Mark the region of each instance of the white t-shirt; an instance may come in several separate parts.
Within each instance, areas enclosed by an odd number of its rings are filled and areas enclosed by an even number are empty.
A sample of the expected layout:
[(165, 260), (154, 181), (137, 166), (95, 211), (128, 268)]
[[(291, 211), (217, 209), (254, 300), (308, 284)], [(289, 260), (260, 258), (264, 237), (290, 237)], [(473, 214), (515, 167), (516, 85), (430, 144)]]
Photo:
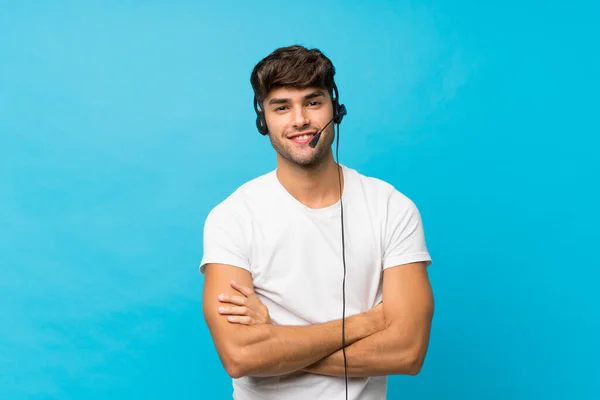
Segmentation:
[[(339, 202), (329, 207), (318, 209), (308, 208), (291, 196), (281, 184), (274, 170), (244, 184), (209, 212), (204, 229), (204, 251), (199, 270), (204, 274), (204, 265), (208, 263), (228, 264), (248, 270), (251, 274), (257, 295), (268, 308), (273, 323), (279, 325), (304, 325), (328, 322), (342, 318), (342, 289), (343, 271), (340, 208)], [(346, 316), (362, 313), (378, 304), (382, 299), (383, 270), (390, 267), (413, 262), (425, 261), (428, 266), (431, 260), (426, 244), (420, 215), (414, 203), (391, 185), (381, 180), (365, 176), (350, 168), (342, 166), (344, 177), (343, 207), (346, 260)], [(287, 375), (263, 378), (247, 377), (233, 380), (234, 400), (298, 400), (345, 400), (345, 381), (343, 377), (331, 377), (300, 372)], [(348, 378), (349, 400), (381, 400), (386, 398), (387, 377)]]

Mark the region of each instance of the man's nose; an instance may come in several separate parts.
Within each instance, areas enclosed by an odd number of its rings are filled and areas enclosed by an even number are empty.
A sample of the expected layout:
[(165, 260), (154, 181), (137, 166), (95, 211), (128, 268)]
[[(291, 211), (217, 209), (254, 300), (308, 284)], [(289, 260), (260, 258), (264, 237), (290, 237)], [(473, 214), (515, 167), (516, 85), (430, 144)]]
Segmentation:
[(302, 107), (296, 107), (294, 110), (294, 116), (293, 123), (295, 128), (299, 128), (307, 126), (310, 122), (307, 114), (305, 109)]

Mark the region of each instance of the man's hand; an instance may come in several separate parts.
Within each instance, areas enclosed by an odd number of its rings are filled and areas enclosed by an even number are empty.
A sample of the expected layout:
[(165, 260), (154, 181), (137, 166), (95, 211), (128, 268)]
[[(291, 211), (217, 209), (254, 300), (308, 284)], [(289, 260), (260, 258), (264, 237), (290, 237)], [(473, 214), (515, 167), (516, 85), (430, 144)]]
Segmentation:
[(272, 323), (267, 307), (262, 303), (254, 291), (250, 288), (240, 284), (233, 280), (229, 282), (232, 287), (242, 294), (242, 296), (238, 296), (223, 294), (218, 295), (219, 301), (224, 304), (233, 304), (231, 305), (221, 305), (218, 310), (221, 315), (228, 315), (227, 320), (232, 323), (237, 323), (245, 325), (268, 324)]

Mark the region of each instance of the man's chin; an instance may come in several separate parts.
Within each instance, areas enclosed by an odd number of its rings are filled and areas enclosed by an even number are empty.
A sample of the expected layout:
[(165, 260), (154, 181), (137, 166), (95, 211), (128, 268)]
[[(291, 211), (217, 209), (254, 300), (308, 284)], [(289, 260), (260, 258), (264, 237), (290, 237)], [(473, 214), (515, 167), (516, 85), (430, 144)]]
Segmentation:
[(300, 157), (296, 156), (296, 157), (289, 155), (283, 155), (283, 159), (284, 158), (290, 163), (298, 166), (307, 167), (318, 165), (321, 161), (319, 157), (315, 157), (315, 155), (311, 155), (310, 157)]

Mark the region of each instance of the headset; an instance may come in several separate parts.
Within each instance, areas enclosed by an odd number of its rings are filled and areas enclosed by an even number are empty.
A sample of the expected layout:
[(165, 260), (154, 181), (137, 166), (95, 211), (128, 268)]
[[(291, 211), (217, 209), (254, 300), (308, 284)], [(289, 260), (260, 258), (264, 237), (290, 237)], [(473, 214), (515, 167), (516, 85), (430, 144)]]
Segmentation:
[[(340, 198), (341, 220), (342, 259), (343, 263), (343, 280), (342, 285), (343, 299), (342, 322), (342, 348), (344, 363), (344, 370), (346, 394), (346, 400), (348, 399), (348, 385), (347, 364), (345, 348), (345, 293), (346, 271), (345, 247), (344, 228), (344, 219), (342, 195), (341, 168), (339, 164), (339, 126), (347, 112), (346, 106), (339, 103), (339, 96), (337, 87), (334, 82), (332, 89), (336, 97), (332, 98), (333, 110), (333, 117), (313, 138), (309, 143), (310, 148), (315, 148), (321, 136), (321, 134), (327, 126), (333, 122), (335, 123), (337, 132), (336, 149), (336, 164), (338, 164), (338, 178)], [(258, 130), (263, 136), (268, 134), (268, 129), (263, 111), (259, 110), (256, 95), (254, 98), (254, 108), (257, 115), (256, 124)]]

